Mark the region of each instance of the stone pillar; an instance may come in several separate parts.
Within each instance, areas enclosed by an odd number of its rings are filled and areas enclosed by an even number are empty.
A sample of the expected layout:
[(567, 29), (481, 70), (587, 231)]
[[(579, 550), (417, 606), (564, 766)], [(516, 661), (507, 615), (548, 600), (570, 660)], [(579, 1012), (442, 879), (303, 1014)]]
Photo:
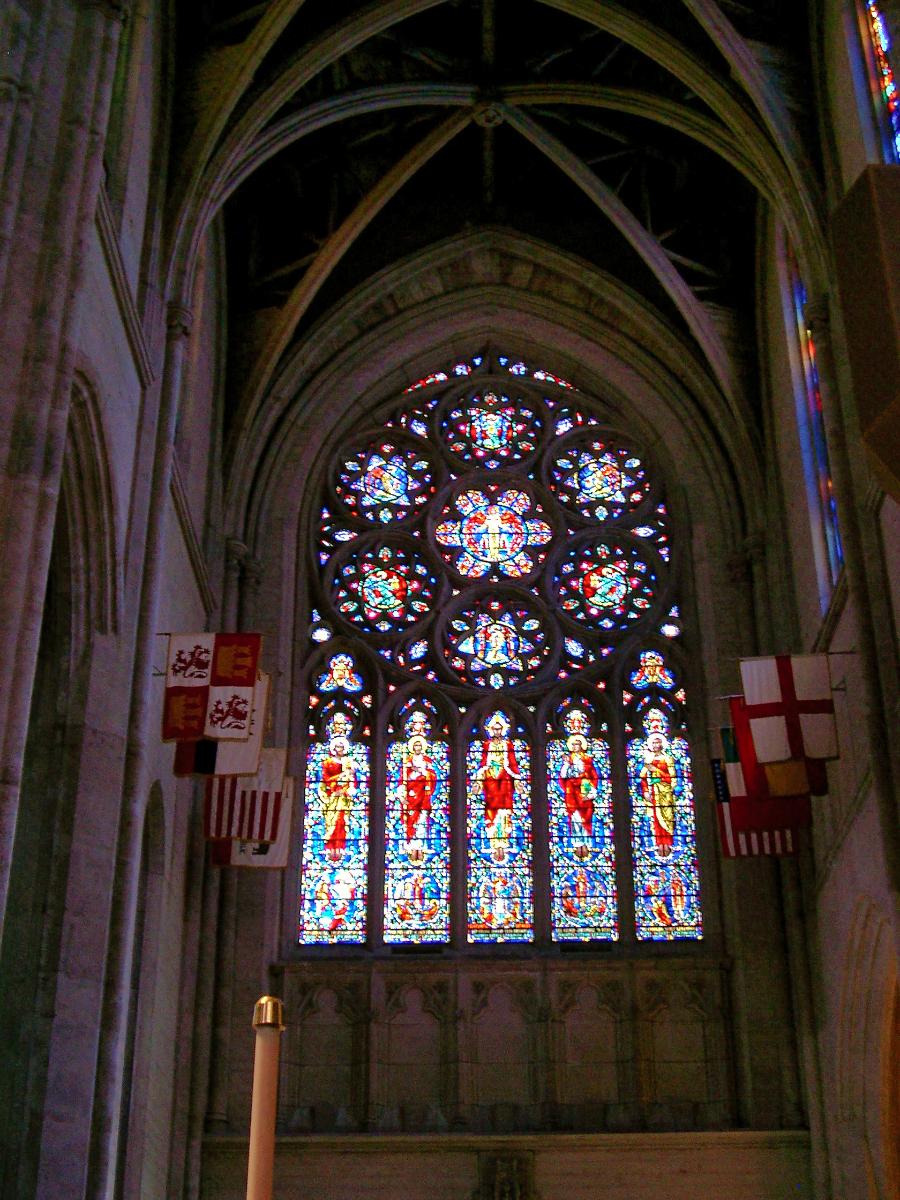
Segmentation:
[(4, 598), (0, 619), (0, 656), (8, 683), (0, 696), (0, 931), (7, 896), (28, 719), (60, 483), (71, 390), (79, 288), (100, 185), (103, 148), (115, 62), (125, 4), (104, 0), (8, 0), (0, 16), (0, 41), (4, 45), (3, 81), (0, 85), (0, 152), (3, 169), (0, 191), (0, 541), (0, 589)]
[(120, 1138), (124, 1135), (122, 1105), (128, 1038), (128, 1011), (122, 1000), (130, 988), (139, 893), (143, 815), (150, 782), (148, 771), (148, 746), (156, 734), (157, 714), (152, 704), (150, 683), (158, 626), (158, 612), (164, 554), (165, 510), (171, 479), (175, 432), (186, 346), (193, 318), (189, 308), (171, 303), (167, 311), (167, 338), (147, 520), (145, 552), (141, 580), (131, 692), (116, 875), (112, 905), (93, 1123), (94, 1131), (87, 1195), (101, 1200), (113, 1194)]
[[(228, 1127), (229, 1057), (233, 1003), (234, 956), (237, 916), (238, 870), (221, 871), (217, 927), (212, 932), (216, 950), (212, 1041), (206, 1126), (220, 1131)], [(237, 629), (239, 624), (245, 627), (248, 610), (255, 600), (259, 584), (259, 564), (249, 556), (247, 547), (235, 537), (226, 540), (226, 593), (223, 609), (224, 628)]]

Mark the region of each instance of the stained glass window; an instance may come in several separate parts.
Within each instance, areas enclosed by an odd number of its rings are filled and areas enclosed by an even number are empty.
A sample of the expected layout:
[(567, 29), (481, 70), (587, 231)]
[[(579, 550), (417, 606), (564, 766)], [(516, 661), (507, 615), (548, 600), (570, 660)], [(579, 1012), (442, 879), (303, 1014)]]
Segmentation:
[[(426, 369), (369, 428), (361, 428), (333, 455), (322, 480), (309, 590), (308, 740), (301, 859), (299, 942), (305, 947), (414, 946), (423, 951), (509, 944), (640, 943), (702, 937), (686, 692), (672, 657), (685, 634), (672, 571), (679, 547), (662, 482), (647, 450), (609, 424), (604, 408), (559, 374), (523, 356), (486, 350)], [(634, 864), (634, 893), (619, 886), (627, 863)]]
[(598, 521), (613, 520), (638, 507), (646, 497), (648, 489), (647, 473), (639, 457), (617, 440), (591, 432), (574, 434), (555, 451), (550, 463), (550, 480), (562, 504), (585, 518)]
[(468, 942), (530, 942), (533, 937), (531, 798), (531, 770), (528, 743), (507, 713), (497, 709), (484, 720), (469, 744), (466, 759), (468, 870)]
[(336, 474), (335, 491), (350, 513), (384, 525), (402, 521), (427, 502), (434, 490), (434, 477), (431, 463), (423, 448), (398, 440), (384, 440), (349, 455), (340, 464)]
[(791, 298), (802, 372), (802, 384), (798, 415), (798, 425), (801, 437), (801, 449), (813, 524), (814, 544), (821, 581), (820, 596), (822, 608), (826, 608), (843, 563), (843, 552), (826, 435), (815, 342), (807, 315), (808, 295), (795, 257), (791, 251), (789, 258)]
[(469, 579), (480, 579), (488, 576), (519, 578), (532, 572), (546, 557), (542, 549), (551, 541), (553, 532), (549, 523), (539, 515), (543, 507), (525, 490), (490, 487), (484, 490), (466, 488), (442, 514), (446, 518), (436, 526), (435, 540), (450, 552), (445, 556), (459, 574)]
[(542, 422), (538, 413), (522, 399), (491, 391), (467, 395), (458, 403), (449, 408), (443, 420), (443, 430), (448, 450), (466, 464), (478, 464), (492, 470), (511, 462), (529, 458), (537, 448), (541, 434)]
[(349, 707), (335, 709), (324, 723), (322, 740), (312, 740), (307, 753), (299, 939), (302, 944), (364, 943), (366, 939), (369, 799), (369, 749), (354, 736), (354, 712)]
[(614, 630), (627, 628), (630, 623), (647, 615), (652, 608), (656, 587), (656, 571), (647, 549), (624, 539), (592, 539), (575, 545), (567, 554), (560, 568), (559, 600), (562, 611), (574, 619), (599, 629)]
[(399, 724), (402, 737), (390, 743), (387, 756), (385, 804), (385, 837), (384, 938), (387, 943), (446, 942), (450, 933), (449, 747), (446, 739), (435, 735), (440, 725), (435, 707), (426, 700), (413, 700), (404, 707)]
[(448, 622), (446, 655), (450, 666), (461, 679), (476, 686), (496, 690), (511, 687), (535, 679), (544, 664), (550, 648), (542, 613), (531, 600), (510, 599), (506, 602), (496, 594), (488, 593), (474, 603), (458, 609)]
[(865, 21), (874, 61), (874, 89), (877, 95), (879, 123), (884, 126), (886, 158), (893, 162), (900, 162), (900, 94), (893, 63), (893, 44), (891, 32), (882, 5), (873, 0), (865, 0)]
[(659, 650), (642, 651), (636, 669), (630, 673), (629, 685), (635, 692), (623, 691), (626, 718), (628, 783), (631, 802), (636, 934), (639, 940), (669, 940), (702, 937), (692, 772), (690, 750), (683, 731), (684, 692), (676, 687), (676, 679)]
[(403, 540), (374, 543), (370, 541), (356, 545), (337, 560), (333, 583), (333, 604), (341, 617), (368, 632), (387, 633), (405, 629), (421, 620), (434, 607), (440, 586), (434, 572), (413, 539)]
[(547, 742), (547, 791), (549, 800), (552, 940), (556, 941), (615, 940), (618, 934), (611, 764), (607, 725), (602, 728), (603, 736), (593, 736), (590, 717), (583, 707), (570, 707), (563, 714), (560, 722), (564, 735)]

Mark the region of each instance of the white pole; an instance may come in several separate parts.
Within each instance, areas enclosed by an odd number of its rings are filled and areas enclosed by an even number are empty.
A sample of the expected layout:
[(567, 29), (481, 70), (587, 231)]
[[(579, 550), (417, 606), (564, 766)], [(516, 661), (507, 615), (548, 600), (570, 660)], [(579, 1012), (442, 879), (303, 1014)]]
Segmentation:
[(249, 1145), (247, 1191), (247, 1200), (271, 1200), (273, 1178), (280, 1036), (284, 1029), (282, 1001), (274, 997), (264, 996), (257, 1001), (254, 1009), (253, 1024), (256, 1035)]

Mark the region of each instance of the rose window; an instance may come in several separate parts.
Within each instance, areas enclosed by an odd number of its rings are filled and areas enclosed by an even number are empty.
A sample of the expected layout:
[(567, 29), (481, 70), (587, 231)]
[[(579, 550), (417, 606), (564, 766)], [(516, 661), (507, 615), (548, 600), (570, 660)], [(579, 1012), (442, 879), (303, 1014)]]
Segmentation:
[(637, 441), (608, 425), (603, 404), (581, 393), (570, 379), (519, 356), (488, 351), (425, 371), (370, 426), (345, 433), (322, 478), (309, 577), (306, 755), (300, 842), (299, 944), (318, 954), (335, 947), (429, 947), (697, 940), (702, 934), (684, 657), (679, 646), (685, 625), (672, 574), (680, 542), (656, 467)]

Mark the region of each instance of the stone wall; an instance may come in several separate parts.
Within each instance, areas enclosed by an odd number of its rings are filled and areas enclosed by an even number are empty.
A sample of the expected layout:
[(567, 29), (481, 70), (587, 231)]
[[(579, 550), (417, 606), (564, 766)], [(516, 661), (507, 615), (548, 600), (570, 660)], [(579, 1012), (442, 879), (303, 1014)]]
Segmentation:
[(285, 1133), (321, 1133), (329, 1130), (505, 1133), (532, 1130), (722, 1129), (735, 1121), (726, 1031), (723, 973), (718, 961), (606, 963), (594, 961), (387, 961), (364, 963), (294, 964), (284, 969), (283, 986), (288, 1022), (283, 1047), (279, 1124)]
[[(660, 1200), (811, 1200), (814, 1195), (809, 1176), (808, 1133), (729, 1133), (691, 1134), (615, 1134), (532, 1136), (528, 1137), (402, 1136), (281, 1138), (277, 1145), (274, 1200), (384, 1200), (401, 1196), (406, 1200)], [(204, 1150), (204, 1200), (240, 1200), (245, 1194), (247, 1145), (242, 1139), (208, 1138)]]

